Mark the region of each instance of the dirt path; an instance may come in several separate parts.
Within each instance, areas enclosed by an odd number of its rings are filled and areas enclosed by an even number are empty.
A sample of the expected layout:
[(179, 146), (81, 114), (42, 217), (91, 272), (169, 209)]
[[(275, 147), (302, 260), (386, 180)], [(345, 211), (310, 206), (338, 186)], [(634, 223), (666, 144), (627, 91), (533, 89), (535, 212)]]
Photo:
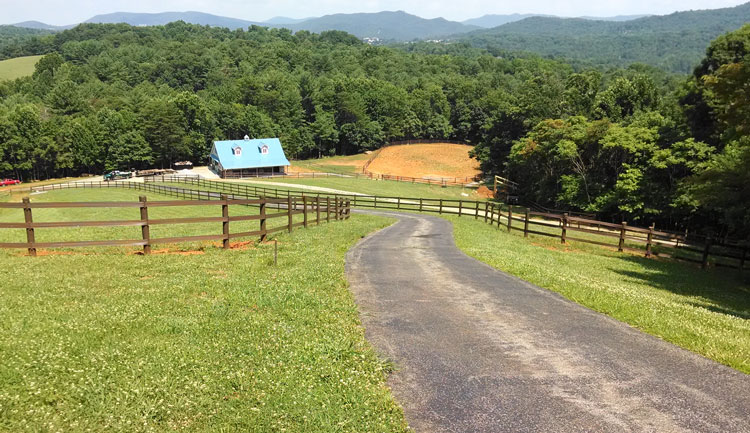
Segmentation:
[(458, 250), (452, 236), (452, 225), (446, 220), (429, 216), (380, 212), (400, 218), (397, 223), (361, 241), (347, 256), (347, 275), (359, 306), (367, 337), (382, 354), (395, 362), (398, 370), (388, 379), (395, 395), (404, 407), (408, 423), (419, 432), (750, 432), (750, 377), (653, 337), (474, 260)]

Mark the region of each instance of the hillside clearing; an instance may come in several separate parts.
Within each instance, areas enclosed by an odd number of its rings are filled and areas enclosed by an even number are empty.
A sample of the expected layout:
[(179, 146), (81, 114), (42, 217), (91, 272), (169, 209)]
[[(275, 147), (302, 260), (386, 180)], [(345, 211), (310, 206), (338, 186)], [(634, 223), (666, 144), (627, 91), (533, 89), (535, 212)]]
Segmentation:
[(9, 80), (15, 80), (15, 79), (32, 75), (36, 64), (42, 56), (28, 56), (26, 57), (22, 57), (4, 60), (0, 61), (0, 81)]
[[(322, 431), (405, 431), (404, 417), (383, 383), (389, 365), (378, 360), (366, 341), (344, 278), (344, 255), (351, 245), (368, 233), (389, 224), (387, 219), (358, 215), (349, 220), (278, 236), (279, 266), (272, 266), (273, 247), (269, 244), (253, 244), (248, 248), (227, 251), (207, 246), (200, 255), (162, 254), (148, 257), (88, 249), (66, 254), (32, 258), (2, 250), (0, 325), (0, 429), (10, 431), (220, 431), (224, 430), (317, 432)], [(75, 199), (112, 200), (115, 190), (76, 191)], [(70, 199), (57, 191), (44, 194), (44, 201)]]
[(445, 143), (432, 143), (428, 144), (418, 144), (391, 146), (381, 149), (368, 168), (368, 171), (377, 174), (385, 174), (418, 178), (437, 178), (444, 177), (451, 178), (455, 177), (460, 178), (473, 177), (481, 173), (479, 169), (479, 162), (468, 155), (472, 147), (464, 145)]

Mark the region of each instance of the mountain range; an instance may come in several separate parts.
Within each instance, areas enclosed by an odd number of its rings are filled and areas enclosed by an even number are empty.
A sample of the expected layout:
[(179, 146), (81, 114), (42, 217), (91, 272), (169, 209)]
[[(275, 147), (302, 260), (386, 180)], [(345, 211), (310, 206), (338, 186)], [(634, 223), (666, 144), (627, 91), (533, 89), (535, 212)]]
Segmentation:
[[(495, 55), (504, 55), (509, 52), (525, 51), (548, 57), (560, 58), (587, 66), (626, 66), (637, 62), (649, 64), (673, 72), (690, 72), (704, 53), (709, 42), (721, 34), (735, 30), (750, 21), (750, 2), (739, 6), (721, 9), (678, 12), (662, 16), (632, 16), (563, 18), (546, 15), (514, 14), (508, 15), (489, 15), (460, 22), (440, 18), (426, 19), (400, 11), (389, 11), (374, 13), (337, 14), (301, 19), (277, 17), (261, 22), (220, 16), (198, 12), (131, 13), (119, 12), (91, 17), (85, 23), (125, 23), (136, 26), (154, 26), (180, 20), (190, 23), (234, 29), (250, 27), (254, 25), (289, 29), (295, 32), (303, 30), (317, 33), (328, 30), (346, 31), (371, 43), (404, 42), (422, 40), (438, 40), (448, 42), (463, 42), (488, 50)], [(28, 21), (14, 26), (47, 31), (60, 31), (74, 26), (52, 26), (36, 21)]]
[(647, 63), (673, 72), (690, 72), (704, 54), (708, 43), (720, 35), (737, 29), (750, 22), (750, 2), (738, 6), (719, 9), (678, 12), (662, 16), (649, 16), (636, 19), (621, 21), (588, 20), (583, 18), (565, 19), (554, 17), (531, 17), (489, 29), (457, 34), (448, 39), (470, 43), (476, 46), (500, 52), (511, 51), (525, 51), (537, 53), (543, 56), (562, 58), (583, 63), (607, 66), (626, 66), (635, 62)]
[[(84, 21), (86, 23), (125, 23), (136, 26), (146, 26), (161, 25), (180, 20), (188, 23), (228, 28), (232, 29), (245, 28), (254, 25), (289, 28), (294, 31), (304, 30), (315, 32), (330, 30), (339, 30), (346, 31), (361, 38), (376, 38), (386, 41), (405, 41), (438, 37), (469, 32), (483, 28), (491, 28), (533, 17), (551, 15), (520, 14), (498, 15), (488, 15), (460, 22), (447, 20), (443, 18), (426, 19), (400, 11), (388, 11), (373, 13), (336, 14), (298, 19), (280, 16), (263, 21), (255, 21), (226, 17), (195, 11), (181, 12), (143, 13), (119, 12), (97, 15)], [(36, 21), (27, 21), (11, 25), (18, 27), (58, 31), (71, 28), (77, 25), (55, 26)], [(605, 18), (588, 17), (593, 20), (597, 19), (619, 21), (638, 18), (640, 16), (623, 16), (619, 17)]]

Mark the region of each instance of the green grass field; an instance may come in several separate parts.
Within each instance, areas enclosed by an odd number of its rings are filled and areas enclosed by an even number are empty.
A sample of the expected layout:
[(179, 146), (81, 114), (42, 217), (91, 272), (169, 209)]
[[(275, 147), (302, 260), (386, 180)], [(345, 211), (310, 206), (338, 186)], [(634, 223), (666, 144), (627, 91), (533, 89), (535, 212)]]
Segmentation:
[(42, 56), (30, 56), (26, 57), (22, 57), (0, 61), (0, 81), (8, 80), (12, 80), (23, 77), (32, 75), (36, 64)]
[[(377, 358), (364, 338), (353, 299), (344, 278), (344, 254), (359, 238), (390, 223), (385, 219), (354, 214), (352, 219), (278, 235), (279, 264), (273, 267), (273, 244), (256, 244), (227, 251), (211, 244), (201, 246), (197, 254), (134, 255), (121, 248), (77, 249), (50, 256), (27, 257), (22, 250), (0, 250), (0, 299), (0, 431), (203, 431), (388, 432), (405, 430), (403, 414), (383, 383), (390, 366)], [(138, 192), (111, 190), (66, 190), (31, 196), (33, 201), (91, 200), (133, 200)], [(76, 208), (39, 213), (40, 220), (83, 217)], [(123, 219), (123, 215), (106, 210), (85, 216), (89, 219)], [(55, 233), (75, 229), (54, 229), (46, 236), (40, 228), (37, 235), (65, 239), (75, 233)], [(17, 220), (16, 210), (2, 210), (2, 220)], [(181, 216), (196, 215), (207, 208), (189, 207)], [(106, 228), (114, 238), (129, 234), (114, 228)], [(171, 250), (178, 253), (188, 248), (181, 245)], [(170, 198), (148, 194), (150, 200)], [(197, 228), (214, 232), (217, 227)]]
[[(279, 179), (244, 181), (236, 181), (240, 183), (250, 183), (254, 185), (259, 185), (271, 183), (280, 183), (321, 187), (370, 195), (415, 198), (433, 198), (473, 200), (485, 200), (477, 196), (475, 189), (451, 186), (444, 188), (438, 185), (433, 185), (385, 180), (374, 180), (363, 178), (352, 178), (328, 177), (327, 178)], [(294, 189), (278, 185), (278, 189)]]
[(362, 153), (356, 155), (327, 157), (318, 159), (300, 160), (291, 161), (293, 165), (301, 169), (305, 169), (310, 171), (349, 174), (362, 172), (356, 165), (365, 163), (372, 155)]
[(619, 253), (597, 246), (577, 243), (564, 246), (556, 239), (533, 236), (524, 240), (522, 233), (509, 234), (505, 229), (490, 229), (482, 222), (467, 218), (447, 217), (454, 225), (454, 235), (458, 246), (468, 254), (496, 268), (558, 293), (580, 304), (618, 319), (650, 334), (744, 372), (750, 374), (750, 285), (741, 278), (737, 270), (702, 270), (696, 267), (677, 262)]

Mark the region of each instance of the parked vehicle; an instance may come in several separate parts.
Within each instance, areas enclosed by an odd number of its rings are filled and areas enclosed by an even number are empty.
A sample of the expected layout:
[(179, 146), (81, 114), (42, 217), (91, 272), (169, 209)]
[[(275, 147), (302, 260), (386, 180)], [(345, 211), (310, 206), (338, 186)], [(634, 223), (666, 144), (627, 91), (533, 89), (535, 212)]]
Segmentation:
[(4, 179), (0, 181), (0, 186), (5, 186), (16, 185), (21, 183), (21, 181), (16, 179)]
[(104, 174), (103, 179), (106, 181), (121, 179), (128, 179), (134, 176), (132, 172), (125, 172), (116, 170), (111, 172)]

